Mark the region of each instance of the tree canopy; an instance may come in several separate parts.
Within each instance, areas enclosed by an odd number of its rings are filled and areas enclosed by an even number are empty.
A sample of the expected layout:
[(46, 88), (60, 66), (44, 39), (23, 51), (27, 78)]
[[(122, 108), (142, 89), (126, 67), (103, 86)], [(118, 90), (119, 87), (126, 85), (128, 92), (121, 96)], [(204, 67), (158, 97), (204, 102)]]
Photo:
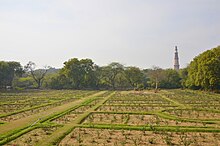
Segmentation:
[(21, 64), (18, 62), (13, 62), (15, 61), (10, 62), (0, 61), (0, 88), (5, 88), (7, 86), (12, 86), (12, 83), (15, 76), (21, 76), (23, 72), (23, 70)]
[(29, 61), (25, 67), (25, 69), (28, 73), (29, 71), (31, 75), (34, 80), (37, 84), (37, 88), (41, 88), (42, 84), (44, 80), (44, 78), (47, 72), (50, 68), (49, 66), (45, 66), (44, 69), (41, 69), (35, 70), (36, 66), (37, 65), (33, 62)]
[(69, 83), (71, 88), (79, 89), (85, 87), (89, 84), (93, 84), (93, 78), (94, 66), (94, 62), (90, 59), (82, 59), (80, 60), (76, 58), (73, 58), (66, 62), (64, 62), (64, 66), (61, 71), (61, 74), (65, 76), (65, 77), (69, 79)]
[(186, 84), (187, 87), (195, 89), (214, 90), (220, 89), (220, 45), (219, 47), (208, 50), (204, 52), (198, 56), (193, 59), (188, 68), (188, 76), (185, 84)]
[(11, 61), (11, 62), (0, 61), (0, 88), (6, 88), (7, 86), (11, 86), (21, 88), (40, 88), (63, 89), (102, 89), (123, 90), (134, 89), (153, 88), (157, 91), (158, 88), (186, 88), (208, 90), (220, 90), (220, 47), (217, 47), (210, 50), (208, 50), (195, 57), (187, 67), (177, 71), (173, 69), (165, 69), (155, 66), (149, 69), (143, 69), (133, 66), (125, 66), (117, 62), (113, 62), (105, 66), (98, 66), (90, 59), (84, 59), (72, 58), (65, 62), (63, 68), (58, 69), (47, 67), (40, 69), (36, 69), (35, 63), (29, 62), (26, 66), (22, 67), (20, 63)]

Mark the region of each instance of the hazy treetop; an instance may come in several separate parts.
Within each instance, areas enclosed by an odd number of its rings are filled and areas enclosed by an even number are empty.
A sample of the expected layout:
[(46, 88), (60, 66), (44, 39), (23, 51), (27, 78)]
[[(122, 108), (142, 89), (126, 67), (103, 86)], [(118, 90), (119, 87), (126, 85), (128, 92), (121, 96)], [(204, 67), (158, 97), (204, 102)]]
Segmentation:
[(144, 68), (148, 68), (154, 65), (164, 68), (173, 68), (174, 46), (179, 46), (181, 68), (185, 66), (197, 55), (205, 50), (215, 47), (219, 45), (220, 35), (220, 10), (219, 8), (220, 4), (219, 0), (149, 0), (18, 0), (0, 0), (0, 41), (0, 60), (4, 60), (8, 61), (13, 60), (21, 62), (24, 65), (30, 60), (41, 66), (46, 65), (57, 67), (62, 67), (64, 62), (73, 57), (84, 58), (92, 58), (96, 64), (104, 65), (114, 61), (122, 63), (126, 65), (134, 65)]

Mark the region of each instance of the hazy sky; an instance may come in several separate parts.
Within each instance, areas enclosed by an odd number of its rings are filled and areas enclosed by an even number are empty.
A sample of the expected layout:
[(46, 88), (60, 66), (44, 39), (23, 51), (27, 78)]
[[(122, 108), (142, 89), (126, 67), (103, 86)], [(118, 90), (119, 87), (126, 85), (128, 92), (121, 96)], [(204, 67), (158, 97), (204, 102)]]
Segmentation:
[(40, 67), (47, 65), (55, 67), (62, 67), (64, 62), (73, 57), (82, 58), (91, 58), (97, 65), (105, 65), (113, 62), (119, 62), (125, 65), (137, 66), (143, 68), (149, 68), (155, 65), (164, 68), (173, 68), (174, 48), (176, 44), (179, 49), (179, 54), (181, 67), (185, 67), (192, 59), (200, 53), (206, 50), (220, 45), (220, 0), (0, 0), (0, 60), (11, 61), (19, 61), (23, 66), (29, 61), (33, 61)]

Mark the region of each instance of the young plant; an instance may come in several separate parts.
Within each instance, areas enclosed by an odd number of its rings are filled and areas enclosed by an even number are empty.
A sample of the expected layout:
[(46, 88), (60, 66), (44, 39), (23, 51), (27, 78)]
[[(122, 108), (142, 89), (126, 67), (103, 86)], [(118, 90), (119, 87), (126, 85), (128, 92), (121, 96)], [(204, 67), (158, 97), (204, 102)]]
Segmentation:
[(155, 144), (155, 138), (153, 137), (151, 138), (149, 138), (148, 141), (150, 144)]

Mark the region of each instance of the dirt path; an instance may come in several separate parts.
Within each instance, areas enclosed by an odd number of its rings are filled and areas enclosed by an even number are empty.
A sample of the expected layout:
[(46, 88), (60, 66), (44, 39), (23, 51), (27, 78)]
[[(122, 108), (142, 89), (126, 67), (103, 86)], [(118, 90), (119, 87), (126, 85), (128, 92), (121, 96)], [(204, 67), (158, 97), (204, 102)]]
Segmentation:
[(71, 102), (49, 109), (43, 112), (38, 113), (27, 117), (10, 122), (2, 125), (0, 125), (0, 135), (13, 131), (17, 129), (23, 128), (27, 126), (32, 124), (40, 118), (44, 118), (52, 114), (58, 113), (66, 110), (81, 103), (86, 100), (92, 97), (97, 96), (104, 93), (106, 91), (103, 91), (96, 93), (84, 98)]

